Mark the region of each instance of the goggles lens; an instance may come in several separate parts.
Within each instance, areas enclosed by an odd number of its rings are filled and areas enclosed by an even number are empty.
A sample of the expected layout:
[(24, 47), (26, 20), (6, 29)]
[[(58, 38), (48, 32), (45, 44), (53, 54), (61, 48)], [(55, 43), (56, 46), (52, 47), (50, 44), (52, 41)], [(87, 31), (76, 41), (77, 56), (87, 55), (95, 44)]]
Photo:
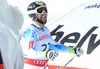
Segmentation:
[(38, 13), (42, 13), (44, 10), (47, 14), (47, 8), (45, 7), (40, 7), (42, 8), (38, 8), (37, 11)]

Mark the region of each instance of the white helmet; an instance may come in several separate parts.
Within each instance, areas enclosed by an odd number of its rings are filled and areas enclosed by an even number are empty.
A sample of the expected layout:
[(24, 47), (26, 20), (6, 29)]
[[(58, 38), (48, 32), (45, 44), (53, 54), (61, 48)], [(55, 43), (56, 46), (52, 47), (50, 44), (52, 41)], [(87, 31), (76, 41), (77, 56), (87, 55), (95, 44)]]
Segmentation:
[(32, 2), (31, 5), (30, 3), (27, 9), (29, 17), (33, 20), (37, 20), (37, 14), (39, 14), (43, 13), (43, 11), (47, 12), (47, 8), (46, 4), (42, 1), (34, 1), (36, 2)]

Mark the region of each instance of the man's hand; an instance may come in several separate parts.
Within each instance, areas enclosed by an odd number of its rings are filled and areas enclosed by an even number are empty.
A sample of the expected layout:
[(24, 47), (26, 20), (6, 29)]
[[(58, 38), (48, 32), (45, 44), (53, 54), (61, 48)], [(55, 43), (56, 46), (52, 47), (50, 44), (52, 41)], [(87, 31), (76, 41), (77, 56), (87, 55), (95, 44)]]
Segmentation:
[(84, 53), (83, 49), (79, 47), (78, 47), (74, 48), (74, 50), (75, 54), (79, 57)]

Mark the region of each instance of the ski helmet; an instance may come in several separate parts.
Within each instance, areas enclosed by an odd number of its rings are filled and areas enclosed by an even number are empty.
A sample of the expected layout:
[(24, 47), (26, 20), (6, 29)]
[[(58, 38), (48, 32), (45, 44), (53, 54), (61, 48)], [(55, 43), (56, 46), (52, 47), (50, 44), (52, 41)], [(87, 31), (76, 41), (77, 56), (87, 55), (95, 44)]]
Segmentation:
[(33, 20), (37, 20), (37, 14), (41, 14), (43, 11), (47, 12), (47, 8), (45, 3), (42, 1), (34, 1), (36, 2), (32, 2), (31, 5), (30, 3), (27, 9), (29, 17)]

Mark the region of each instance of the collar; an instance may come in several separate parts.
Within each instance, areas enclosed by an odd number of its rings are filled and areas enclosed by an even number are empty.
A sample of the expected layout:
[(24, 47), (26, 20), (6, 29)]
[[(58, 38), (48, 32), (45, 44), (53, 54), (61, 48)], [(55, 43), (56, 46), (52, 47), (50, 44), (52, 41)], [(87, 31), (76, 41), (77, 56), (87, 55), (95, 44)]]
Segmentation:
[(31, 26), (33, 26), (38, 29), (44, 31), (44, 27), (42, 30), (38, 25), (32, 23)]

